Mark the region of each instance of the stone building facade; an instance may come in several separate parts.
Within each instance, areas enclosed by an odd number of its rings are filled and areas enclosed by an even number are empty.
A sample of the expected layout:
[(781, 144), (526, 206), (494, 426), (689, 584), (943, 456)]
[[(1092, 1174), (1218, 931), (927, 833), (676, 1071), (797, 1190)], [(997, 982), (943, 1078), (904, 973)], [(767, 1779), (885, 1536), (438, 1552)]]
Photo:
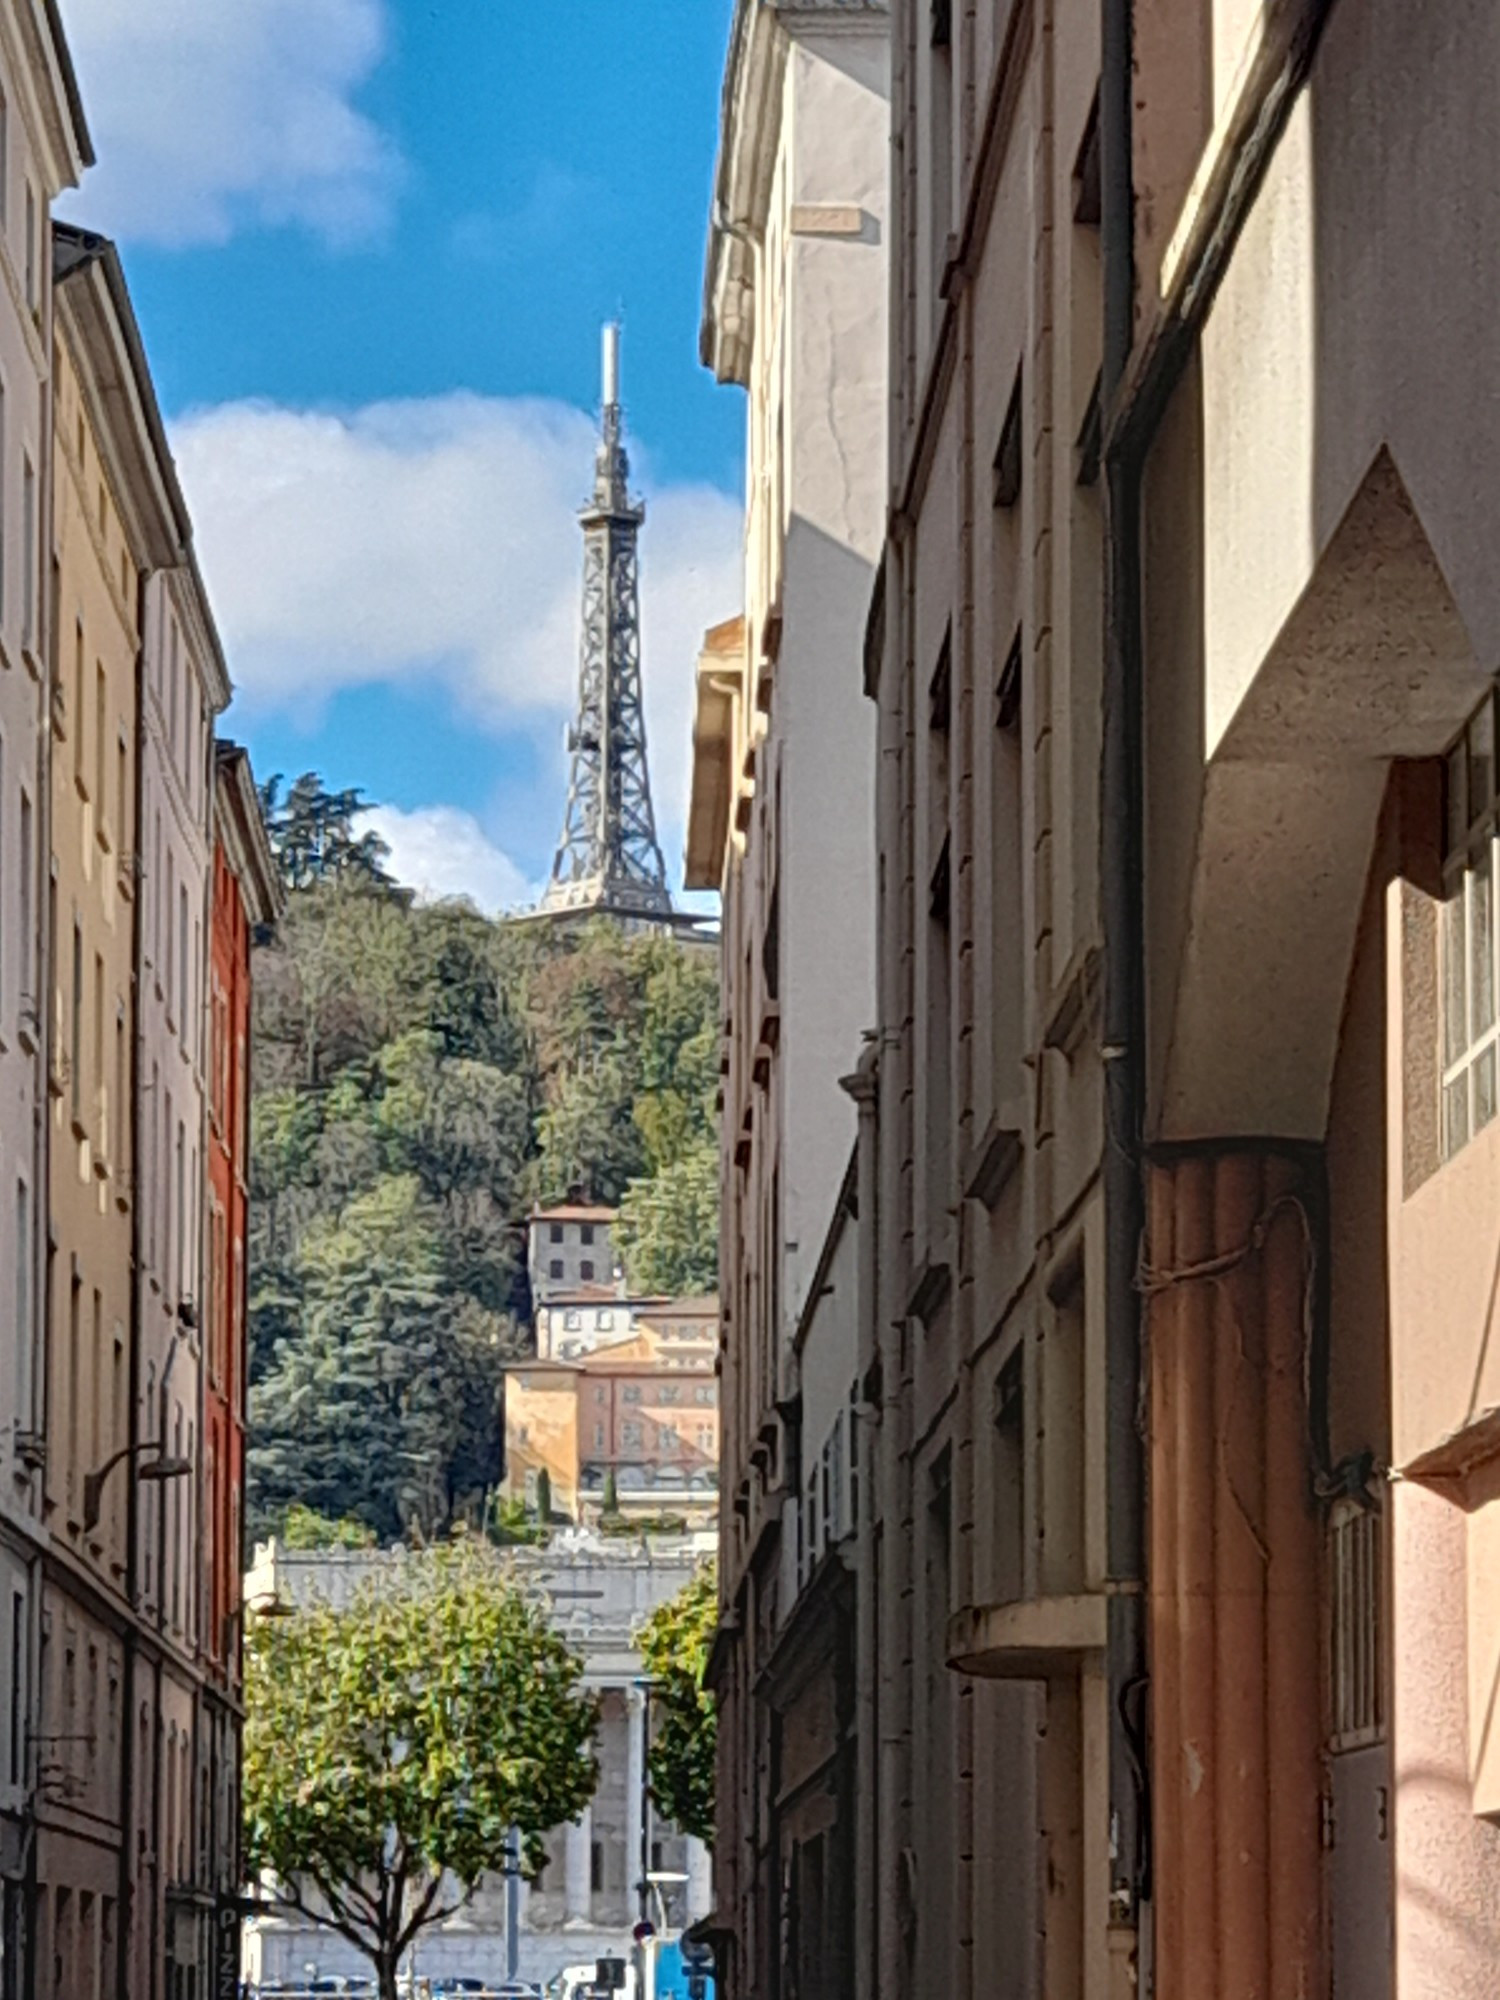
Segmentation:
[(44, 1759), (38, 1716), (46, 1494), (47, 1165), (46, 994), (52, 977), (43, 922), (50, 805), (48, 663), (51, 641), (45, 530), (51, 485), (52, 293), (47, 219), (55, 196), (76, 182), (93, 155), (56, 10), (42, 0), (27, 0), (0, 13), (0, 577), (0, 1689), (0, 1994), (11, 2000), (27, 1975), (31, 1886), (35, 1878), (35, 1817)]
[[(879, 979), (871, 1047), (850, 1081), (862, 1118), (843, 1221), (826, 1239), (818, 1308), (855, 1348), (853, 1703), (797, 1742), (795, 1770), (852, 1826), (852, 1973), (829, 1926), (826, 1856), (782, 1873), (783, 1932), (747, 1887), (788, 1789), (733, 1675), (777, 1630), (729, 1596), (716, 1659), (729, 1742), (715, 1928), (729, 1988), (743, 1994), (1286, 1996), (1480, 1995), (1500, 1973), (1496, 1768), (1496, 1132), (1497, 601), (1489, 257), (1497, 195), (1470, 146), (1500, 54), (1492, 8), (1142, 0), (892, 0), (890, 452), (885, 545), (864, 628), (867, 684), (880, 722), (874, 818)], [(751, 825), (752, 731), (729, 742), (754, 643), (747, 623), (712, 635), (699, 670), (697, 826)], [(806, 1547), (786, 1553), (790, 1484), (765, 1439), (741, 1435), (735, 1373), (756, 1366), (756, 1337), (726, 1315), (726, 1487), (779, 1517), (776, 1588), (795, 1587), (793, 1688), (815, 1682)], [(725, 1151), (731, 1214), (742, 1142), (736, 1064), (759, 1062), (756, 1027), (731, 1014)], [(748, 1251), (749, 1287), (775, 1282), (776, 1245)], [(746, 1533), (725, 1506), (730, 1575)], [(756, 1696), (779, 1714), (775, 1671)]]
[[(0, 18), (0, 1698), (0, 1997), (115, 1994), (154, 2000), (207, 1989), (213, 1958), (214, 1888), (233, 1896), (234, 1819), (205, 1796), (198, 1496), (203, 1475), (199, 1230), (206, 1165), (202, 1092), (209, 894), (206, 835), (213, 794), (211, 721), (230, 691), (193, 559), (191, 533), (119, 259), (106, 239), (51, 219), (52, 200), (93, 158), (55, 6), (38, 0)], [(160, 662), (175, 657), (163, 609), (170, 600), (187, 610), (187, 646), (199, 645), (200, 683), (173, 696)], [(163, 771), (162, 721), (175, 733), (176, 780)], [(161, 811), (177, 815), (179, 837), (156, 830)], [(170, 924), (172, 977), (163, 977), (162, 948)], [(166, 1092), (182, 1142), (166, 1136)]]
[(534, 1307), (539, 1309), (555, 1297), (596, 1286), (614, 1290), (619, 1274), (611, 1235), (617, 1211), (604, 1205), (588, 1203), (566, 1203), (534, 1208), (528, 1218), (528, 1271)]
[(710, 1667), (721, 1716), (714, 1918), (725, 1992), (852, 1993), (857, 1881), (852, 1756), (857, 1579), (848, 1559), (858, 1386), (848, 1212), (858, 1115), (845, 1087), (874, 1019), (874, 719), (861, 694), (861, 635), (883, 527), (886, 417), (889, 21), (884, 4), (744, 3), (733, 10), (700, 340), (704, 363), (747, 395), (747, 506), (743, 612), (708, 632), (698, 667), (686, 884), (721, 891), (723, 1430), (720, 1529), (721, 1634)]

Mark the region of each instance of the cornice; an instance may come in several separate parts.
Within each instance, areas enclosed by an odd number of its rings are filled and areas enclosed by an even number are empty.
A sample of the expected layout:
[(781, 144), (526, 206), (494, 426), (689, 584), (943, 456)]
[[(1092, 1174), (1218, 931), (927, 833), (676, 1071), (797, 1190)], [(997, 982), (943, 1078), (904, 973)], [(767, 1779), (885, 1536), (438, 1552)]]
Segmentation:
[(887, 33), (888, 0), (736, 0), (721, 95), (719, 143), (706, 265), (699, 356), (720, 380), (746, 384), (753, 337), (756, 266), (764, 235), (781, 128), (781, 89), (788, 44), (807, 35)]

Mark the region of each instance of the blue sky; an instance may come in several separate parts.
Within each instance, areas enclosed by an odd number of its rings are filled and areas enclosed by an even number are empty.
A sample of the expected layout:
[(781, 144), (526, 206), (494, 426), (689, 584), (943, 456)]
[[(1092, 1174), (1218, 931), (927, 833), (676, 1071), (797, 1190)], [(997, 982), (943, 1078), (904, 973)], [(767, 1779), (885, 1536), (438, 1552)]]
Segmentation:
[(571, 515), (589, 480), (601, 320), (625, 321), (625, 399), (636, 473), (649, 505), (642, 555), (648, 713), (662, 839), (674, 874), (680, 858), (691, 671), (698, 633), (736, 608), (743, 409), (696, 361), (702, 266), (729, 0), (233, 0), (62, 0), (101, 163), (65, 211), (120, 240), (239, 691), (227, 728), (249, 743), (259, 773), (314, 768), (381, 801), (399, 865), (420, 886), (504, 903), (544, 877), (562, 810), (562, 734), (574, 676), (579, 537)]

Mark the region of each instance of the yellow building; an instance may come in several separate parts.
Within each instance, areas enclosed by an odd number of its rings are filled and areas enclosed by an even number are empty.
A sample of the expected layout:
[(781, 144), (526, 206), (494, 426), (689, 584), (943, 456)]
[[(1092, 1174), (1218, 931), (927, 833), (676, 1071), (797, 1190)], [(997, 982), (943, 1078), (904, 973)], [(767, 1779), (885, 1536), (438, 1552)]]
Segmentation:
[(581, 1522), (608, 1511), (645, 1516), (668, 1514), (704, 1519), (717, 1512), (719, 1443), (718, 1387), (714, 1367), (718, 1320), (716, 1300), (691, 1299), (640, 1306), (642, 1317), (630, 1336), (592, 1347), (575, 1358), (532, 1357), (510, 1364), (505, 1381), (505, 1493), (533, 1508), (540, 1505), (544, 1472), (552, 1514)]
[(117, 261), (99, 240), (59, 228), (55, 237), (53, 616), (50, 656), (49, 963), (52, 968), (48, 1074), (49, 1210), (47, 1460), (42, 1735), (51, 1772), (38, 1807), (39, 1938), (43, 1959), (69, 1969), (68, 1991), (92, 1991), (93, 1967), (113, 1963), (128, 1774), (123, 1737), (132, 1684), (132, 1564), (128, 1544), (132, 1384), (134, 963), (137, 894), (136, 765), (140, 576), (180, 559), (180, 503)]

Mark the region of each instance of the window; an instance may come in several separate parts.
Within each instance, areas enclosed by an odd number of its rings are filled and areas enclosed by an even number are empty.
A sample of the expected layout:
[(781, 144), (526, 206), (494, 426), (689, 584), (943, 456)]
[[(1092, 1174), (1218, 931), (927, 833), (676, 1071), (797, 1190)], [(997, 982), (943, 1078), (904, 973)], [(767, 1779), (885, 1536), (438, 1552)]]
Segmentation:
[(23, 1682), (25, 1667), (25, 1598), (19, 1591), (12, 1595), (11, 1618), (10, 1681), (10, 1702), (8, 1740), (8, 1768), (11, 1785), (22, 1783), (24, 1750), (23, 1727)]
[(586, 1282), (594, 1280), (595, 1268), (593, 1260), (585, 1259), (581, 1261), (580, 1268), (581, 1279)]
[(22, 648), (36, 650), (36, 592), (37, 522), (36, 477), (29, 458), (23, 462), (23, 482), (22, 557), (23, 564), (22, 605)]
[(108, 1092), (106, 1084), (105, 1049), (105, 967), (102, 955), (95, 953), (93, 992), (92, 1059), (91, 1087), (93, 1092), (96, 1124), (96, 1144), (101, 1157), (107, 1157), (109, 1152), (108, 1113)]
[(714, 1450), (715, 1436), (712, 1426), (699, 1424), (697, 1431), (697, 1441), (699, 1449), (708, 1454)]
[(15, 1205), (16, 1408), (20, 1428), (30, 1429), (32, 1416), (32, 1276), (34, 1249), (32, 1234), (30, 1190), (26, 1180), (22, 1179), (17, 1182)]
[(1020, 497), (1022, 481), (1022, 375), (1018, 369), (1001, 429), (993, 464), (993, 505), (998, 508), (1012, 508)]
[(677, 1449), (680, 1444), (679, 1433), (674, 1425), (667, 1424), (658, 1426), (657, 1433), (657, 1442), (659, 1447), (665, 1449)]
[(20, 797), (19, 888), (20, 905), (18, 935), (23, 967), (21, 978), (20, 1007), (23, 1015), (35, 1008), (36, 996), (34, 991), (35, 943), (32, 933), (33, 924), (32, 903), (33, 896), (34, 840), (31, 800), (23, 789)]
[(593, 1224), (583, 1224), (580, 1228), (580, 1240), (583, 1245), (590, 1246), (594, 1243), (595, 1232)]
[(81, 925), (75, 916), (73, 928), (72, 974), (72, 1012), (70, 1102), (73, 1121), (76, 1127), (80, 1120), (82, 1044), (84, 1000), (84, 971), (83, 942)]
[(607, 1309), (597, 1312), (596, 1325), (600, 1331), (613, 1330), (613, 1314), (611, 1310)]
[(177, 754), (178, 712), (178, 692), (180, 649), (179, 635), (175, 622), (170, 628), (169, 649), (168, 705), (168, 733), (170, 754), (175, 762)]
[(1329, 1519), (1330, 1632), (1329, 1636), (1332, 1724), (1330, 1748), (1336, 1753), (1361, 1748), (1380, 1740), (1383, 1733), (1383, 1645), (1381, 1516), (1346, 1498), (1335, 1503)]
[(695, 1401), (701, 1405), (711, 1406), (714, 1401), (714, 1395), (713, 1386), (704, 1384), (697, 1387), (695, 1391)]
[(1019, 1600), (1024, 1591), (1026, 1537), (1024, 1503), (1025, 1461), (1025, 1404), (1022, 1348), (1018, 1345), (1002, 1366), (995, 1381), (992, 1406), (994, 1431), (992, 1453), (993, 1586), (998, 1603)]
[(75, 624), (74, 695), (71, 722), (74, 739), (74, 771), (75, 781), (81, 791), (86, 790), (84, 748), (85, 655), (85, 630), (80, 618)]
[(578, 1331), (581, 1327), (581, 1314), (576, 1310), (568, 1309), (564, 1315), (564, 1326), (566, 1331)]
[(123, 1001), (117, 1001), (115, 1020), (114, 1089), (115, 1127), (113, 1138), (113, 1163), (117, 1179), (122, 1178), (126, 1170), (125, 1134), (128, 1114), (127, 1051), (126, 1013)]
[(623, 1403), (635, 1405), (640, 1403), (642, 1399), (641, 1387), (635, 1384), (628, 1384), (623, 1387), (621, 1397)]
[(179, 1023), (182, 1036), (187, 1039), (189, 1032), (189, 1020), (190, 962), (188, 946), (188, 899), (186, 883), (179, 885)]
[[(5, 480), (0, 476), (0, 624), (4, 621), (6, 604), (5, 589), (5, 564), (4, 560), (6, 508), (5, 503)], [(3, 384), (0, 384), (0, 467), (7, 463), (6, 454), (5, 393)], [(0, 108), (0, 202), (3, 202), (3, 163), (4, 123), (3, 108)], [(0, 213), (0, 225), (3, 225), (3, 213)]]
[(109, 750), (107, 735), (107, 682), (102, 662), (95, 662), (95, 793), (96, 825), (103, 829), (107, 814), (107, 781)]
[(172, 1006), (175, 988), (174, 969), (174, 938), (173, 906), (176, 899), (175, 856), (169, 851), (167, 859), (167, 890), (165, 902), (166, 959), (165, 970), (165, 995), (169, 1013)]
[(28, 307), (35, 313), (39, 305), (38, 270), (40, 247), (39, 240), (37, 199), (34, 189), (28, 181), (25, 193), (25, 259), (24, 272), (25, 296)]
[(641, 1425), (637, 1422), (625, 1421), (621, 1427), (622, 1445), (629, 1447), (639, 1447), (641, 1443)]
[(596, 1424), (594, 1430), (594, 1444), (596, 1449), (602, 1449), (605, 1442), (605, 1433), (603, 1425)]
[(675, 1404), (681, 1400), (681, 1388), (675, 1383), (662, 1384), (659, 1393), (659, 1399), (662, 1404)]
[(560, 1223), (554, 1222), (549, 1227), (549, 1241), (554, 1244), (561, 1244), (564, 1240), (564, 1229)]
[(552, 1259), (549, 1265), (549, 1277), (553, 1280), (562, 1280), (564, 1273), (563, 1261), (559, 1259)]
[(1497, 1067), (1495, 878), (1500, 829), (1497, 825), (1495, 782), (1495, 697), (1487, 696), (1447, 759), (1445, 895), (1442, 929), (1443, 1030), (1442, 1129), (1444, 1156), (1452, 1156), (1494, 1117), (1497, 1104)]

